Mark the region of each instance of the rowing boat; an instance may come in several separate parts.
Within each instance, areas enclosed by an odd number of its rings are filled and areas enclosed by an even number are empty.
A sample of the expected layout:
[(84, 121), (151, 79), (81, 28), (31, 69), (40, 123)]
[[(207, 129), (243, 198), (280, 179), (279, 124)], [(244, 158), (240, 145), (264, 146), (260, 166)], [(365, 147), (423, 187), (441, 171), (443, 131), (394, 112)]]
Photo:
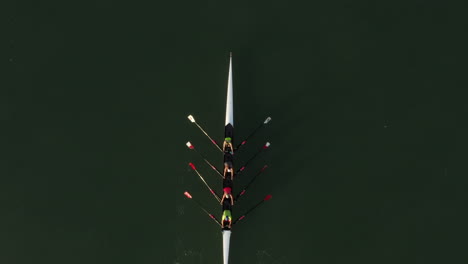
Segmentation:
[[(227, 89), (226, 111), (225, 120), (225, 133), (224, 138), (231, 138), (231, 143), (234, 144), (234, 120), (233, 97), (232, 69), (232, 53), (230, 53), (229, 70)], [(231, 228), (222, 228), (223, 242), (223, 263), (228, 264), (230, 246)], [(228, 176), (223, 179), (223, 187), (230, 187), (233, 191), (233, 181), (230, 180)], [(233, 157), (228, 153), (224, 153), (224, 162), (228, 161), (230, 160), (234, 165)], [(225, 207), (221, 209), (224, 211)]]
[[(235, 179), (247, 166), (262, 150), (266, 149), (271, 145), (267, 141), (258, 152), (251, 158), (241, 168), (234, 172), (234, 158), (233, 151), (237, 151), (242, 146), (246, 144), (247, 140), (253, 136), (260, 128), (270, 122), (271, 118), (269, 117), (235, 148), (225, 150), (225, 147), (221, 148), (216, 141), (212, 139), (204, 129), (197, 123), (192, 115), (188, 115), (188, 119), (198, 127), (223, 154), (224, 158), (224, 164), (229, 164)], [(212, 218), (221, 228), (223, 240), (223, 264), (228, 264), (229, 260), (231, 231), (232, 226), (241, 220), (245, 218), (245, 216), (267, 200), (271, 199), (272, 195), (268, 195), (253, 207), (234, 221), (231, 220), (232, 225), (226, 225), (223, 218), (220, 222), (214, 215), (209, 213), (200, 202), (194, 199), (190, 193), (186, 191), (184, 194), (187, 198), (194, 200), (202, 210)], [(227, 87), (226, 112), (225, 117), (224, 140), (229, 140), (234, 147), (234, 127), (233, 86), (232, 53), (230, 53), (229, 66), (229, 71)], [(191, 142), (187, 142), (186, 144), (189, 149), (196, 151), (205, 162), (223, 178), (223, 190), (227, 187), (231, 188), (231, 191), (234, 190), (233, 181), (230, 177), (226, 176), (222, 173), (199, 152)], [(248, 188), (255, 180), (267, 167), (266, 164), (251, 180), (242, 190), (237, 196), (231, 196), (231, 199), (238, 200), (245, 193)], [(219, 202), (221, 199), (205, 180), (193, 163), (189, 163), (189, 165), (197, 174), (212, 194)], [(222, 212), (229, 211), (232, 218), (232, 207), (230, 203), (223, 202), (222, 205)]]

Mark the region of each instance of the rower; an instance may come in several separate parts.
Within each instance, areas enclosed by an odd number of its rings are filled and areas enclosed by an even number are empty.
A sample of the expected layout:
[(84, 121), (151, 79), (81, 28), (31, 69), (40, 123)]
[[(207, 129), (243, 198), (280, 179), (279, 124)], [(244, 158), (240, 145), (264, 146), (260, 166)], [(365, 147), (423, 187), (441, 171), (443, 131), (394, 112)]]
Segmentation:
[(230, 179), (233, 180), (234, 175), (234, 171), (232, 162), (225, 162), (224, 165), (224, 169), (223, 178), (226, 179), (226, 175), (230, 175)]
[(232, 138), (230, 137), (226, 137), (223, 143), (223, 152), (227, 152), (231, 154), (234, 154), (234, 149), (232, 143)]
[(227, 187), (228, 188), (224, 188), (224, 191), (220, 204), (224, 204), (222, 203), (225, 202), (229, 205), (232, 206), (234, 205), (234, 200), (231, 193), (231, 188)]
[(225, 228), (226, 226), (230, 229), (232, 224), (232, 220), (231, 211), (229, 210), (225, 210), (223, 211), (222, 220), (222, 228)]
[(232, 187), (230, 186), (223, 186), (223, 192), (229, 194), (231, 194), (232, 190)]

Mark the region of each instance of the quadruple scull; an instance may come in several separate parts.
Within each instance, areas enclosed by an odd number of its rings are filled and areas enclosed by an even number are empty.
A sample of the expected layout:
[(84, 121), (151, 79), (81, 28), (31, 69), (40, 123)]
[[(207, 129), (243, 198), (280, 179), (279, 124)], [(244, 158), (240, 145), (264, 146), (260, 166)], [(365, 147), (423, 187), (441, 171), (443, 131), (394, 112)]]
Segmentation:
[(269, 148), (270, 143), (266, 142), (258, 152), (236, 171), (234, 171), (234, 152), (246, 144), (247, 140), (251, 138), (259, 129), (270, 122), (271, 118), (267, 117), (263, 123), (259, 126), (244, 140), (234, 149), (234, 109), (233, 86), (232, 63), (232, 53), (230, 53), (228, 82), (227, 87), (226, 113), (225, 117), (224, 140), (222, 147), (214, 140), (207, 133), (195, 120), (193, 116), (189, 114), (188, 119), (197, 126), (224, 155), (224, 162), (223, 166), (226, 170), (222, 173), (199, 152), (195, 148), (191, 142), (186, 143), (188, 148), (196, 151), (205, 162), (223, 178), (223, 194), (222, 198), (210, 187), (206, 181), (198, 171), (193, 163), (188, 164), (197, 174), (218, 202), (222, 203), (222, 217), (220, 222), (213, 214), (208, 212), (200, 202), (192, 197), (192, 195), (187, 191), (183, 194), (188, 198), (194, 200), (201, 209), (221, 227), (223, 240), (223, 264), (228, 264), (230, 248), (230, 240), (232, 229), (232, 225), (243, 219), (256, 208), (266, 201), (268, 201), (272, 196), (268, 195), (245, 213), (233, 221), (232, 218), (232, 209), (234, 202), (238, 200), (255, 180), (267, 167), (266, 164), (235, 197), (231, 194), (234, 189), (233, 182), (237, 175), (242, 172), (253, 159), (263, 150)]

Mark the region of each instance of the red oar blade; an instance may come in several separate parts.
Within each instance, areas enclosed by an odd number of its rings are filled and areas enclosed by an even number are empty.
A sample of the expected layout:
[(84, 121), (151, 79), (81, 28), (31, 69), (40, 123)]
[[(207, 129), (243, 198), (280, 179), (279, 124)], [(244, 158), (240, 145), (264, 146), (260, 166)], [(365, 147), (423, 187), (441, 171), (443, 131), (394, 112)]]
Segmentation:
[(186, 191), (185, 193), (184, 191), (184, 194), (187, 198), (192, 199), (192, 197), (190, 193)]
[(189, 165), (192, 169), (196, 171), (197, 170), (194, 164), (193, 163), (189, 163)]
[(264, 201), (267, 201), (271, 199), (272, 197), (272, 195), (270, 194), (268, 195), (264, 198)]

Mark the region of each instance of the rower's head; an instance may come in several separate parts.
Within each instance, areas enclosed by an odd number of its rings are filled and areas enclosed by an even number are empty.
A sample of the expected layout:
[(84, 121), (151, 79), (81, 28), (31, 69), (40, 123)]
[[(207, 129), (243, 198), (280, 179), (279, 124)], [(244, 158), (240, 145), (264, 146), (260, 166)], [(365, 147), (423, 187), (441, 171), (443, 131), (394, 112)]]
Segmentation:
[(231, 137), (226, 137), (225, 140), (227, 143), (231, 143), (232, 139)]

